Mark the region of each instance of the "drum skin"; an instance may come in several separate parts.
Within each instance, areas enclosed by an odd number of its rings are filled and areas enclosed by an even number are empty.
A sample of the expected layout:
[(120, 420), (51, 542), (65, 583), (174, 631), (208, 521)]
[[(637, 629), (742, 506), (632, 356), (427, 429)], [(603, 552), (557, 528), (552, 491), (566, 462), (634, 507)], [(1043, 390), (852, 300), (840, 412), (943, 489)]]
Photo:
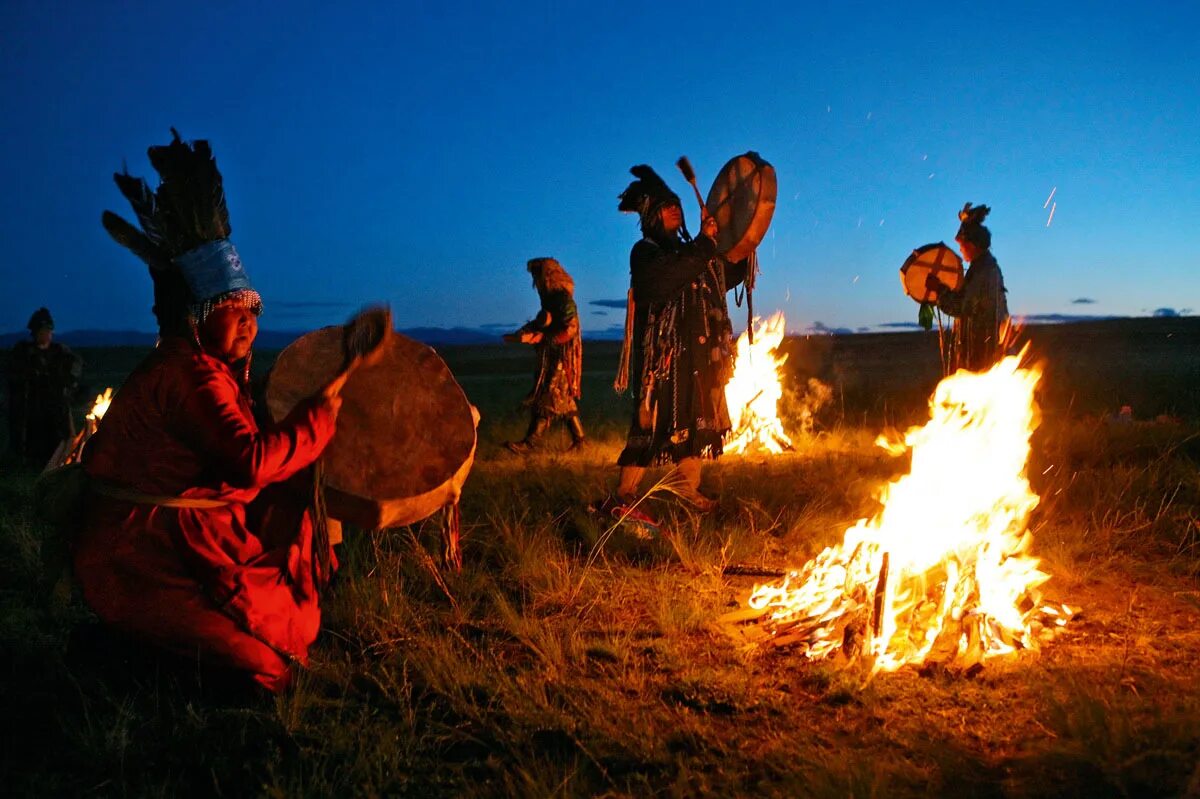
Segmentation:
[(916, 248), (900, 269), (900, 278), (906, 294), (919, 303), (937, 303), (938, 291), (927, 288), (927, 278), (936, 272), (939, 280), (951, 290), (956, 290), (961, 286), (964, 276), (962, 260), (944, 241)]
[[(322, 456), (326, 485), (326, 504), (331, 517), (369, 530), (415, 523), (457, 500), (473, 462), (476, 444), (476, 413), (443, 360), (428, 346), (393, 331), (378, 362), (355, 371), (342, 390), (343, 403), (338, 418), (336, 434)], [(267, 381), (267, 405), (273, 419), (281, 419), (302, 399), (315, 393), (339, 371), (343, 364), (343, 328), (329, 327), (307, 334), (289, 345), (278, 357)]]
[(728, 261), (737, 262), (747, 258), (758, 246), (766, 235), (775, 209), (777, 190), (775, 169), (755, 152), (751, 151), (731, 159), (719, 172), (708, 194), (705, 206), (718, 223), (717, 246)]

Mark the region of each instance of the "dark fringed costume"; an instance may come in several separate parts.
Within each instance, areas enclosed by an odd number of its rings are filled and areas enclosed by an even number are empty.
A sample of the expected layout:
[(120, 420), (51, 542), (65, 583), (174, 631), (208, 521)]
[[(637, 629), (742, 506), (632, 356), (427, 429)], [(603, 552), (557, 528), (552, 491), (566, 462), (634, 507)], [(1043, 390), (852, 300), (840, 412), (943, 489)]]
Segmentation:
[(149, 149), (150, 161), (162, 179), (156, 193), (142, 180), (118, 173), (115, 180), (137, 214), (141, 230), (108, 211), (102, 221), (114, 238), (148, 263), (154, 281), (160, 343), (123, 384), (83, 454), (93, 491), (85, 525), (74, 546), (75, 573), (88, 604), (104, 622), (130, 636), (197, 661), (243, 672), (265, 687), (279, 692), (291, 682), (294, 663), (303, 664), (320, 625), (319, 592), (334, 565), (328, 541), (316, 541), (308, 505), (313, 495), (310, 467), (335, 433), (332, 411), (314, 398), (303, 402), (282, 422), (262, 430), (252, 414), (246, 383), (248, 362), (231, 365), (205, 351), (196, 332), (212, 308), (231, 302), (257, 310), (262, 308), (232, 245), (220, 174), (206, 142), (183, 143), (176, 133), (173, 143)]
[[(729, 264), (722, 258), (713, 241), (704, 235), (692, 240), (683, 226), (678, 233), (668, 233), (661, 225), (660, 211), (669, 205), (679, 205), (679, 199), (649, 166), (636, 166), (631, 171), (637, 178), (621, 196), (620, 210), (640, 214), (644, 238), (633, 246), (630, 257), (631, 283), (627, 325), (627, 356), (622, 358), (636, 404), (625, 447), (618, 460), (620, 466), (645, 466), (692, 457), (718, 458), (722, 451), (722, 441), (731, 426), (724, 388), (732, 374), (735, 347), (725, 293), (746, 279), (746, 263)], [(618, 387), (626, 381), (619, 376)]]
[(541, 339), (535, 344), (538, 360), (533, 389), (525, 400), (532, 413), (529, 429), (523, 441), (506, 443), (509, 449), (520, 454), (533, 450), (555, 419), (564, 418), (573, 441), (572, 448), (579, 448), (586, 438), (578, 414), (577, 401), (581, 395), (582, 357), (581, 331), (577, 308), (573, 295), (574, 282), (558, 261), (552, 258), (531, 259), (527, 266), (539, 295), (541, 306), (540, 312), (513, 335), (517, 338), (526, 333), (540, 334)]
[(974, 244), (979, 251), (966, 273), (962, 286), (956, 291), (942, 291), (938, 299), (938, 308), (955, 318), (951, 341), (950, 370), (965, 369), (972, 371), (986, 371), (1006, 354), (1009, 315), (1003, 278), (997, 262), (990, 252), (990, 231), (982, 223), (991, 210), (986, 206), (975, 206), (967, 203), (959, 214), (961, 224), (956, 239)]
[(39, 347), (36, 338), (40, 331), (54, 330), (54, 322), (47, 308), (40, 308), (29, 318), (28, 329), (34, 338), (16, 343), (11, 352), (8, 365), (9, 429), (9, 446), (14, 457), (25, 464), (39, 469), (45, 466), (61, 442), (72, 437), (75, 433), (70, 404), (77, 388), (82, 371), (82, 359), (63, 344), (51, 341), (44, 347)]

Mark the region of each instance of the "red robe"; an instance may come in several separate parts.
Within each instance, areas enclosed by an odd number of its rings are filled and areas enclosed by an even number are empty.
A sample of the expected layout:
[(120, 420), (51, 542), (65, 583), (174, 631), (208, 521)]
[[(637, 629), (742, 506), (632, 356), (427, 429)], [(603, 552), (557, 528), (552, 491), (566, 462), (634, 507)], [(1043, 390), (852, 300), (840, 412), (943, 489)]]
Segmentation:
[(334, 418), (313, 402), (302, 402), (282, 423), (261, 431), (230, 368), (183, 339), (168, 339), (137, 368), (117, 394), (85, 452), (84, 463), (91, 478), (145, 494), (223, 500), (229, 504), (216, 508), (172, 508), (93, 495), (85, 527), (74, 548), (75, 571), (87, 602), (105, 623), (176, 653), (249, 672), (261, 684), (276, 692), (288, 687), (291, 660), (303, 664), (320, 625), (317, 580), (314, 576), (312, 524), (305, 509), (305, 495), (279, 484), (314, 462), (334, 434)]

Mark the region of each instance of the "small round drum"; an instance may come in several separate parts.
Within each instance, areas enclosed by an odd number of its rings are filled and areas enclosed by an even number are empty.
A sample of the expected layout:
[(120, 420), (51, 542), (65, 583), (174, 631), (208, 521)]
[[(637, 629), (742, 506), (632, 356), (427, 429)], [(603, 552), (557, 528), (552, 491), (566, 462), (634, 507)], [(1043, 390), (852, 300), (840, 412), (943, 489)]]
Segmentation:
[(900, 269), (900, 276), (905, 293), (919, 303), (937, 303), (938, 291), (927, 288), (927, 280), (930, 275), (936, 274), (938, 279), (952, 291), (961, 288), (964, 273), (962, 260), (954, 251), (943, 242), (923, 246), (913, 251)]
[[(369, 530), (414, 523), (457, 501), (474, 459), (476, 443), (476, 413), (443, 360), (429, 347), (392, 331), (379, 362), (356, 370), (341, 391), (343, 399), (335, 436), (322, 456), (325, 471), (327, 508), (331, 517)], [(342, 327), (329, 327), (307, 334), (288, 346), (278, 357), (267, 381), (267, 405), (274, 420), (283, 419), (299, 401), (314, 394), (342, 369), (344, 359)]]
[(721, 169), (707, 196), (706, 207), (718, 223), (717, 247), (730, 262), (741, 261), (750, 255), (762, 241), (768, 229), (775, 209), (777, 189), (775, 169), (755, 152), (751, 151), (733, 158)]

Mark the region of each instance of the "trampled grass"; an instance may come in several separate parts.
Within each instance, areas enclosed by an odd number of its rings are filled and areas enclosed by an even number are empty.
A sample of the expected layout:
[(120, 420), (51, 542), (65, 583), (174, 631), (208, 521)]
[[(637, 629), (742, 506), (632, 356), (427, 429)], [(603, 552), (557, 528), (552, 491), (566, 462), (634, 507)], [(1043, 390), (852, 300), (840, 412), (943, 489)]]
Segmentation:
[(437, 552), (436, 524), (372, 534), (352, 531), (341, 550), (342, 572), (324, 606), (324, 629), (297, 690), (278, 699), (240, 691), (194, 669), (100, 636), (77, 597), (66, 597), (43, 568), (50, 533), (30, 512), (31, 476), (8, 470), (0, 484), (0, 693), (6, 728), (0, 759), (7, 795), (520, 796), (1134, 796), (1200, 794), (1200, 543), (1200, 412), (1183, 402), (1170, 419), (1111, 420), (1104, 386), (1080, 383), (1072, 393), (1051, 390), (1029, 472), (1043, 503), (1033, 517), (1035, 548), (1053, 575), (1047, 594), (1085, 609), (1044, 651), (991, 662), (975, 677), (947, 670), (903, 671), (870, 679), (841, 663), (808, 663), (796, 654), (754, 652), (712, 623), (747, 594), (754, 579), (721, 575), (728, 563), (777, 568), (800, 564), (874, 509), (876, 487), (907, 467), (870, 444), (883, 425), (915, 422), (914, 400), (880, 401), (881, 386), (928, 379), (899, 367), (862, 376), (847, 370), (843, 395), (820, 417), (817, 433), (780, 458), (727, 458), (705, 472), (705, 489), (721, 496), (716, 512), (699, 517), (661, 491), (647, 501), (665, 521), (662, 539), (646, 542), (605, 528), (585, 508), (612, 488), (623, 423), (621, 402), (602, 396), (603, 370), (589, 374), (591, 445), (580, 454), (565, 454), (565, 433), (544, 452), (522, 460), (503, 453), (499, 442), (522, 432), (523, 368), (493, 373), (464, 365), (463, 385), (484, 411), (480, 456), (463, 498), (465, 569), (436, 579), (421, 551)]

